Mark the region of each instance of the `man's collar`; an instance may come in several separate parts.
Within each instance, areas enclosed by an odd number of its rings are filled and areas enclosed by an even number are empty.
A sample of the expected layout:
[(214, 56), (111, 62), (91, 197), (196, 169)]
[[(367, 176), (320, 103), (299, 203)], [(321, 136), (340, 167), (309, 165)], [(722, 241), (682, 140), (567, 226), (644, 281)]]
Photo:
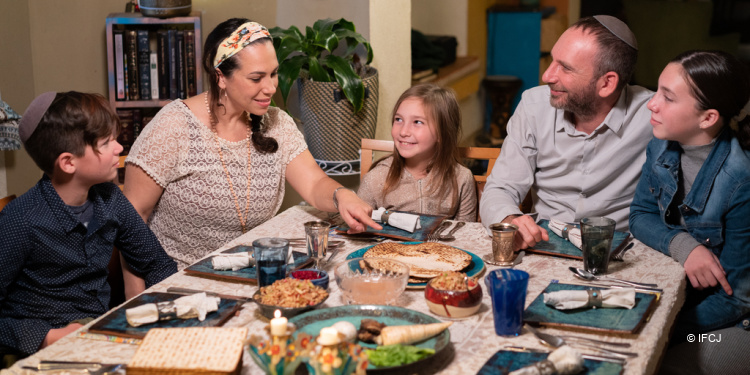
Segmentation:
[[(609, 112), (601, 124), (596, 129), (598, 130), (603, 125), (615, 133), (619, 133), (627, 116), (628, 104), (632, 96), (627, 84), (622, 90), (617, 101), (614, 106)], [(573, 121), (573, 115), (567, 111), (557, 110), (562, 112), (564, 120), (558, 124), (556, 131), (565, 131), (566, 126), (570, 127), (571, 131), (575, 131), (575, 124)]]

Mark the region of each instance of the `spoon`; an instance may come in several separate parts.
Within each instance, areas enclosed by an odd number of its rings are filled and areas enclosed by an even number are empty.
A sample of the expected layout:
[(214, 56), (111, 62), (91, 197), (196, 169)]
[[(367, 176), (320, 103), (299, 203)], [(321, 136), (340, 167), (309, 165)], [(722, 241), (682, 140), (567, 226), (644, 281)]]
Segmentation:
[(636, 287), (655, 288), (659, 286), (657, 284), (641, 283), (624, 280), (611, 277), (607, 276), (598, 276), (591, 273), (583, 269), (574, 267), (569, 267), (570, 270), (577, 276), (585, 280), (590, 281), (597, 281), (608, 280), (618, 282)]

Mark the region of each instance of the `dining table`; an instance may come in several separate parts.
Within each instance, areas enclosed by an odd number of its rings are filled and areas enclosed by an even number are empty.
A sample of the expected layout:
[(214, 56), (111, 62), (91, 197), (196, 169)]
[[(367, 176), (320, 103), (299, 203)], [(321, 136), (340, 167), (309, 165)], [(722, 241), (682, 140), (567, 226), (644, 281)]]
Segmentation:
[[(630, 344), (628, 351), (638, 353), (637, 357), (626, 359), (622, 374), (650, 374), (658, 372), (660, 361), (667, 347), (670, 332), (685, 297), (686, 280), (682, 266), (671, 258), (635, 240), (634, 245), (624, 256), (622, 261), (611, 261), (607, 275), (633, 281), (657, 284), (662, 291), (649, 317), (637, 332), (612, 334), (577, 328), (557, 328), (544, 326), (538, 330), (551, 334), (573, 334), (600, 340)], [(452, 348), (452, 359), (437, 372), (441, 374), (476, 374), (495, 353), (508, 347), (550, 351), (549, 347), (542, 343), (525, 327), (518, 336), (499, 336), (495, 333), (491, 298), (482, 279), (491, 271), (501, 268), (485, 263), (485, 269), (478, 275), (483, 289), (482, 305), (477, 313), (462, 319), (449, 319), (432, 314), (426, 303), (423, 290), (406, 290), (393, 305), (430, 315), (440, 320), (454, 322), (449, 328)], [(1, 374), (33, 374), (32, 370), (25, 370), (22, 366), (34, 366), (42, 360), (73, 361), (91, 361), (107, 363), (128, 363), (138, 348), (138, 340), (123, 340), (87, 332), (94, 321), (36, 353), (15, 363), (10, 369), (3, 370)], [(585, 281), (576, 278), (568, 267), (582, 267), (582, 260), (527, 253), (515, 267), (530, 274), (525, 304), (530, 305), (551, 282), (585, 285)], [(215, 250), (212, 254), (264, 237), (305, 238), (304, 223), (315, 220), (328, 220), (332, 215), (305, 205), (298, 205), (285, 210), (271, 219)], [(169, 287), (179, 287), (250, 298), (258, 288), (254, 283), (190, 275), (182, 270), (150, 288), (145, 292), (166, 292)], [(455, 240), (444, 243), (480, 256), (492, 255), (492, 240), (482, 223), (470, 222), (454, 233)], [(322, 309), (346, 304), (334, 277), (335, 266), (345, 260), (347, 255), (374, 243), (349, 237), (342, 237), (343, 243), (333, 258), (326, 261), (322, 267), (330, 274), (329, 297), (318, 309)], [(224, 327), (248, 327), (250, 333), (262, 331), (270, 322), (259, 313), (256, 303), (247, 302), (237, 314), (225, 323)], [(263, 373), (245, 351), (242, 368), (243, 375)]]

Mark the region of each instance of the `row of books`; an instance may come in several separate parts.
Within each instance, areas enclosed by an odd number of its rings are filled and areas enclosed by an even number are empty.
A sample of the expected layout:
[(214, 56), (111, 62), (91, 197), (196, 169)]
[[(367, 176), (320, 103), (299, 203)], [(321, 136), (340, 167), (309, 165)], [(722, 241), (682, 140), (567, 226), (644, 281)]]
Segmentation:
[(116, 101), (133, 100), (183, 99), (197, 94), (196, 75), (195, 34), (193, 30), (164, 29), (155, 31), (127, 29), (113, 29), (115, 69), (115, 81)]
[(123, 151), (120, 155), (127, 155), (135, 140), (139, 135), (144, 126), (146, 126), (154, 116), (144, 116), (142, 110), (137, 108), (132, 109), (117, 109), (116, 113), (120, 120), (121, 126), (121, 130), (118, 136), (117, 140), (123, 147)]

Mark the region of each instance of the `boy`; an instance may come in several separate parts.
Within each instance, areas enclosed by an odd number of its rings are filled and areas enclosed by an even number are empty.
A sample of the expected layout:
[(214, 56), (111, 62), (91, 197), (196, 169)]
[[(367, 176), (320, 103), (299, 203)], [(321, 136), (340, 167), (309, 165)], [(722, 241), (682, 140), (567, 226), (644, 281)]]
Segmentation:
[(5, 207), (0, 213), (0, 335), (0, 347), (10, 348), (24, 355), (31, 354), (65, 336), (108, 310), (110, 291), (107, 281), (108, 265), (115, 246), (120, 250), (128, 264), (138, 273), (144, 276), (147, 287), (159, 282), (177, 271), (176, 264), (164, 251), (158, 241), (117, 186), (111, 183), (117, 172), (119, 154), (123, 148), (115, 139), (119, 128), (119, 120), (101, 95), (74, 92), (60, 93), (49, 92), (39, 96), (30, 104), (19, 125), (19, 133), (28, 153), (45, 174), (35, 186)]

